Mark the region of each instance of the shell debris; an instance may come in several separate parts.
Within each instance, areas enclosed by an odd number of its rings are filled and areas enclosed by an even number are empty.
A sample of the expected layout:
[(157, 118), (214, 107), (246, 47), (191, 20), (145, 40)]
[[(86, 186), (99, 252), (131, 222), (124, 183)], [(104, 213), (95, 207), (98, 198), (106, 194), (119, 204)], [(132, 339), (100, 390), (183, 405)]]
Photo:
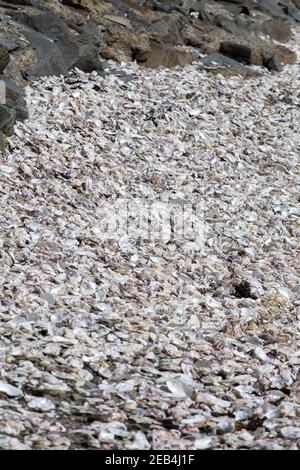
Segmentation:
[[(0, 159), (0, 359), (1, 365), (0, 404), (1, 448), (10, 449), (137, 449), (290, 449), (299, 447), (300, 273), (299, 239), (300, 233), (300, 95), (299, 61), (276, 75), (265, 70), (259, 78), (223, 77), (200, 70), (196, 63), (183, 68), (147, 70), (134, 65), (110, 63), (106, 79), (74, 70), (68, 78), (44, 78), (26, 88), (31, 120), (17, 124), (16, 134), (9, 139), (9, 149)], [(291, 47), (299, 52), (300, 32), (296, 31)], [(134, 78), (126, 83), (115, 75), (120, 70)], [(184, 207), (185, 229), (177, 228)], [(170, 224), (166, 208), (173, 211)], [(118, 213), (117, 226), (111, 214)]]

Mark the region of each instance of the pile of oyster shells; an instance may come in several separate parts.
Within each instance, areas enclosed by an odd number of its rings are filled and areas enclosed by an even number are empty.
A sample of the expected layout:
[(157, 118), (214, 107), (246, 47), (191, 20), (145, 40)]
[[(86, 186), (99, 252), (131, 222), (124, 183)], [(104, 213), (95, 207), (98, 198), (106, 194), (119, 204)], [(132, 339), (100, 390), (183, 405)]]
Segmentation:
[[(299, 255), (300, 215), (300, 85), (299, 62), (286, 67), (279, 75), (265, 71), (260, 78), (247, 79), (209, 75), (195, 64), (182, 69), (145, 70), (134, 64), (110, 65), (111, 73), (106, 79), (76, 70), (66, 78), (42, 78), (27, 89), (30, 120), (16, 125), (16, 132), (0, 162), (0, 367), (0, 449), (298, 449), (300, 441), (300, 378), (300, 259)], [(179, 231), (175, 218), (181, 211), (192, 212), (193, 223)], [(134, 218), (147, 214), (152, 230), (132, 229)], [(174, 214), (156, 230), (160, 221), (159, 203)], [(117, 212), (121, 201), (135, 206), (123, 224), (124, 213)], [(300, 48), (299, 31), (290, 47)]]

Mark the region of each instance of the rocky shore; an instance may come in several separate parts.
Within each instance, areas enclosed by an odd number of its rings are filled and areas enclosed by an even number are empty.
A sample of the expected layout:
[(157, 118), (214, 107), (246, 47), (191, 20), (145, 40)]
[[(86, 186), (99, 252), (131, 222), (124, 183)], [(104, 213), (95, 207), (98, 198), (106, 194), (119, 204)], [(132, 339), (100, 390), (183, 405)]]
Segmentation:
[(251, 0), (219, 1), (195, 0), (160, 1), (156, 0), (113, 0), (109, 1), (95, 0), (8, 0), (0, 2), (0, 67), (1, 81), (5, 83), (7, 92), (6, 101), (0, 105), (0, 144), (3, 149), (4, 136), (11, 135), (16, 120), (28, 118), (24, 90), (26, 84), (43, 76), (64, 75), (76, 67), (85, 72), (95, 71), (103, 76), (107, 60), (112, 59), (118, 62), (135, 61), (139, 64), (149, 68), (183, 66), (195, 61), (216, 74), (220, 71), (227, 76), (239, 74), (244, 77), (259, 76), (261, 66), (278, 73), (285, 64), (293, 63), (296, 59), (296, 54), (283, 44), (292, 37), (292, 27), (300, 21), (299, 0), (268, 0), (257, 2)]
[[(111, 62), (105, 78), (95, 72), (88, 74), (76, 69), (66, 77), (49, 77), (36, 80), (27, 89), (29, 120), (17, 123), (0, 165), (0, 222), (1, 226), (0, 253), (0, 449), (299, 449), (299, 364), (300, 293), (299, 278), (300, 90), (298, 61), (276, 75), (263, 70), (261, 76), (247, 79), (237, 76), (225, 79), (222, 74), (214, 75), (197, 64), (175, 69), (147, 69), (131, 63), (121, 65)], [(178, 214), (183, 203), (203, 207), (204, 239), (195, 233), (170, 230), (155, 238), (136, 233), (108, 233), (102, 225), (104, 206), (111, 215), (125, 197), (135, 205), (132, 216), (141, 215), (151, 200), (154, 206), (151, 218), (154, 228), (158, 221), (154, 205), (168, 198)], [(298, 53), (300, 35), (287, 45)]]
[[(174, 450), (235, 449), (300, 450), (300, 384), (300, 259), (299, 255), (300, 185), (300, 32), (297, 24), (299, 2), (277, 1), (248, 2), (172, 2), (127, 2), (24, 1), (17, 3), (0, 1), (2, 37), (0, 64), (7, 97), (0, 110), (5, 147), (0, 157), (0, 449), (19, 450), (42, 449)], [(171, 218), (166, 219), (160, 209), (167, 205)]]

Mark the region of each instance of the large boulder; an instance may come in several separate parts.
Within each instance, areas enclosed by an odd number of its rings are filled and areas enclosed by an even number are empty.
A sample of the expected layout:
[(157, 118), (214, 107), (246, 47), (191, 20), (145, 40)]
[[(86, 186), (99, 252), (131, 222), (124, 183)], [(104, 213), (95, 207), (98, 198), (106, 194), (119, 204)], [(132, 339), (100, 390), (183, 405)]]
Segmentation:
[(44, 14), (37, 15), (32, 18), (33, 25), (34, 29), (42, 34), (49, 39), (54, 40), (58, 40), (67, 37), (71, 36), (71, 32), (66, 22), (56, 15), (52, 13), (42, 13)]
[(59, 50), (53, 42), (46, 38), (40, 33), (28, 28), (24, 30), (24, 35), (31, 45), (36, 51), (37, 57), (37, 61), (29, 67), (23, 73), (26, 78), (31, 80), (35, 80), (43, 76), (64, 75), (67, 73), (68, 69)]
[(36, 62), (30, 65), (23, 73), (27, 79), (34, 80), (43, 76), (60, 75), (66, 75), (68, 71), (75, 67), (79, 68), (86, 72), (97, 71), (100, 73), (104, 72), (103, 67), (99, 59), (99, 37), (96, 37), (94, 28), (92, 33), (79, 28), (77, 33), (71, 30), (65, 21), (52, 13), (48, 13), (37, 15), (30, 17), (26, 14), (17, 12), (17, 14), (13, 15), (16, 21), (24, 26), (23, 31), (24, 36), (30, 43), (32, 47), (36, 52), (37, 58)]
[(55, 45), (58, 49), (62, 57), (68, 71), (76, 67), (86, 72), (96, 71), (99, 73), (103, 74), (104, 70), (99, 58), (99, 48), (97, 45), (97, 40), (94, 40), (92, 36), (89, 33), (83, 32), (77, 36), (73, 35), (59, 40), (55, 42)]

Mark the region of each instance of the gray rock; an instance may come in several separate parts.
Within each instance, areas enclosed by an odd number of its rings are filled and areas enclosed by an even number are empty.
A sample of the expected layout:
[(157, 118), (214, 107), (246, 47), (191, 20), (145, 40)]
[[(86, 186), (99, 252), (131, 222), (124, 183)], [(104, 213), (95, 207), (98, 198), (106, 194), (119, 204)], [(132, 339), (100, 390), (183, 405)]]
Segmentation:
[[(68, 71), (75, 67), (87, 72), (97, 71), (99, 74), (103, 74), (103, 68), (99, 58), (99, 37), (84, 31), (77, 35), (71, 34), (71, 30), (64, 30), (64, 24), (67, 29), (66, 22), (58, 23), (48, 30), (48, 34), (54, 36), (59, 29), (58, 36), (64, 36), (55, 41), (49, 39), (42, 33), (27, 27), (24, 30), (24, 35), (30, 42), (32, 47), (36, 50), (38, 61), (32, 65), (24, 72), (24, 76), (28, 79), (35, 80), (43, 76), (62, 75), (66, 75)], [(43, 30), (45, 19), (50, 17), (45, 15), (40, 15), (40, 19), (37, 23), (42, 31)]]
[(117, 77), (126, 84), (131, 82), (137, 79), (137, 77), (136, 75), (128, 74), (124, 72), (120, 71), (116, 71), (118, 72), (114, 72), (110, 74), (113, 75)]
[(79, 48), (79, 52), (78, 57), (74, 63), (72, 68), (76, 67), (88, 73), (94, 71), (96, 71), (101, 74), (104, 72), (103, 67), (98, 57), (99, 49), (95, 46), (91, 44), (85, 44)]
[(0, 153), (3, 153), (5, 149), (5, 139), (3, 134), (0, 130)]
[(25, 73), (26, 78), (32, 80), (36, 80), (44, 76), (51, 76), (55, 75), (58, 76), (62, 75), (66, 75), (68, 70), (60, 54), (58, 53), (52, 53), (45, 57), (40, 59), (36, 64), (34, 64), (27, 69)]
[(96, 71), (100, 73), (105, 72), (99, 58), (99, 48), (90, 34), (83, 33), (76, 36), (75, 35), (55, 42), (56, 47), (60, 50), (62, 57), (67, 68), (69, 70), (76, 67), (86, 72)]
[(70, 30), (67, 24), (60, 18), (56, 15), (52, 13), (44, 13), (46, 14), (37, 15), (33, 17), (33, 23), (34, 29), (42, 34), (46, 37), (53, 40), (58, 40), (67, 37), (71, 36)]
[(257, 9), (268, 14), (273, 17), (285, 20), (294, 21), (300, 21), (300, 17), (299, 10), (295, 6), (293, 2), (289, 0), (282, 1), (276, 0), (248, 0), (247, 2), (251, 8)]
[(184, 43), (182, 36), (180, 32), (181, 26), (180, 16), (174, 13), (174, 14), (163, 15), (158, 19), (152, 22), (152, 26), (156, 34), (161, 38), (163, 42), (168, 44), (179, 45)]
[(29, 28), (34, 29), (34, 22), (32, 17), (26, 13), (22, 12), (12, 12), (14, 13), (10, 13), (11, 18), (18, 23), (23, 25)]
[(261, 76), (260, 72), (254, 70), (250, 67), (243, 65), (239, 62), (229, 57), (223, 55), (219, 53), (215, 53), (207, 55), (203, 58), (199, 59), (199, 63), (204, 69), (219, 68), (225, 68), (223, 69), (229, 68), (233, 71), (241, 74), (246, 77), (257, 77)]
[(8, 51), (7, 47), (1, 44), (0, 45), (0, 73), (2, 73), (8, 64), (10, 60)]
[(103, 68), (97, 56), (98, 54), (96, 47), (94, 46), (84, 45), (86, 46), (81, 47), (79, 52), (79, 56), (75, 62), (73, 67), (76, 67), (88, 73), (94, 71), (96, 71), (102, 73), (104, 72)]
[(9, 52), (13, 52), (19, 48), (18, 44), (17, 44), (13, 41), (9, 39), (2, 37), (0, 37), (0, 45), (2, 45), (6, 47), (8, 51)]
[(262, 55), (263, 60), (263, 64), (267, 69), (271, 71), (275, 71), (279, 72), (283, 70), (279, 57), (276, 55), (271, 55), (266, 53)]
[(51, 54), (56, 52), (57, 54), (57, 49), (54, 44), (53, 42), (46, 38), (40, 33), (28, 28), (27, 30), (27, 27), (24, 31), (24, 35), (29, 42), (30, 42), (32, 47), (36, 50), (38, 58), (42, 59)]
[(73, 36), (69, 38), (65, 38), (55, 42), (55, 47), (59, 50), (66, 67), (69, 70), (73, 67), (78, 57), (79, 52), (79, 48), (78, 43), (76, 39), (76, 36)]
[(219, 51), (224, 55), (225, 55), (235, 60), (244, 64), (249, 65), (251, 64), (251, 48), (247, 46), (244, 45), (231, 42), (222, 42), (220, 45)]
[(230, 66), (240, 66), (241, 64), (237, 61), (221, 54), (219, 53), (214, 53), (206, 56), (205, 57), (200, 59), (200, 62), (205, 65), (215, 65), (227, 67)]
[(16, 120), (23, 120), (28, 118), (28, 112), (25, 97), (25, 93), (23, 89), (14, 83), (6, 77), (4, 75), (0, 75), (0, 80), (5, 82), (6, 90), (6, 104), (9, 108), (13, 108), (16, 112)]
[(16, 119), (16, 111), (13, 109), (5, 105), (0, 105), (0, 130), (6, 135), (11, 135), (13, 134), (13, 130)]
[(38, 61), (32, 65), (24, 72), (24, 76), (28, 79), (35, 80), (43, 76), (64, 75), (67, 73), (68, 69), (64, 61), (61, 53), (54, 43), (46, 38), (40, 33), (30, 29), (26, 29), (24, 32), (25, 37), (29, 40), (32, 46), (37, 51)]
[(90, 35), (92, 40), (96, 46), (100, 46), (100, 29), (98, 25), (92, 22), (88, 22), (90, 23), (87, 23), (81, 27), (82, 31)]

